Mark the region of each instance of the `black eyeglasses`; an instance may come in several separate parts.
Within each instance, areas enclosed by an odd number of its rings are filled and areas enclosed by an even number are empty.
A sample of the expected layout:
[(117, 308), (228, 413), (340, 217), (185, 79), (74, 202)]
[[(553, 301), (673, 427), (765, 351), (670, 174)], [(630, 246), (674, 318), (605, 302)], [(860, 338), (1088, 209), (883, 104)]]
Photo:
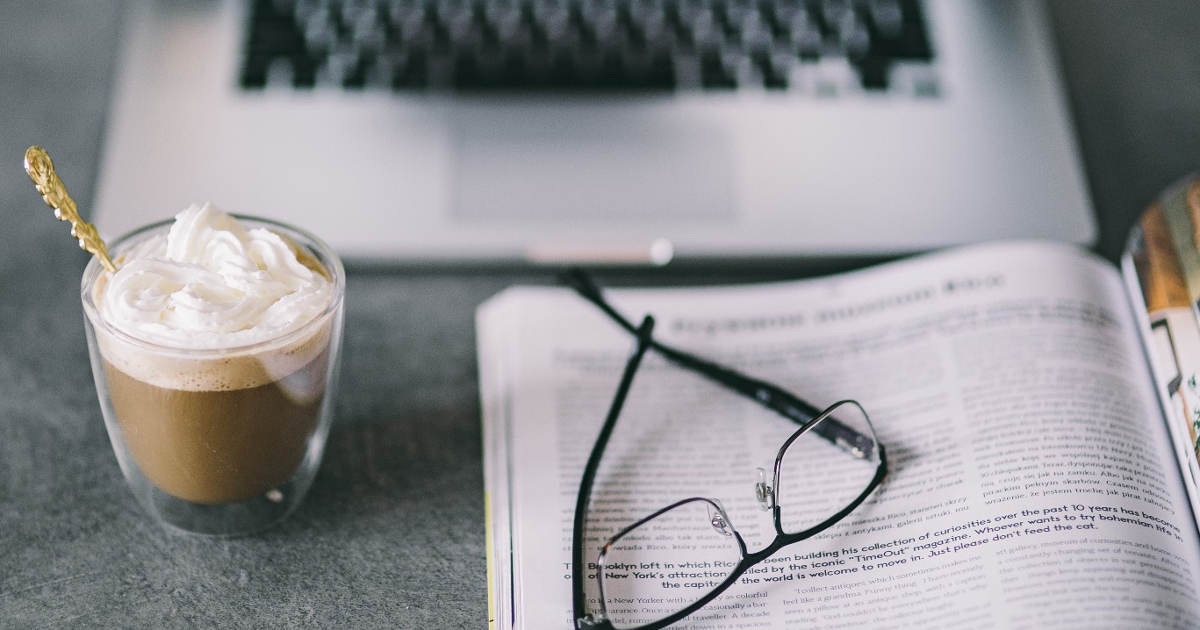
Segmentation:
[[(659, 342), (653, 337), (654, 319), (647, 315), (637, 327), (612, 307), (589, 277), (577, 268), (563, 273), (562, 280), (636, 338), (636, 347), (627, 362), (605, 420), (585, 466), (574, 511), (571, 565), (574, 625), (579, 630), (657, 630), (693, 614), (725, 591), (753, 566), (764, 561), (781, 548), (817, 535), (846, 517), (880, 485), (886, 473), (886, 456), (867, 414), (857, 402), (845, 399), (822, 411), (781, 388)], [(617, 531), (599, 550), (594, 566), (584, 561), (584, 532), (593, 485), (599, 465), (643, 357), (651, 349), (673, 364), (695, 372), (801, 425), (778, 449), (769, 485), (761, 468), (753, 491), (760, 506), (773, 514), (775, 539), (759, 551), (750, 552), (719, 499), (692, 496), (672, 503)], [(596, 581), (598, 597), (589, 611), (585, 586), (588, 571)]]

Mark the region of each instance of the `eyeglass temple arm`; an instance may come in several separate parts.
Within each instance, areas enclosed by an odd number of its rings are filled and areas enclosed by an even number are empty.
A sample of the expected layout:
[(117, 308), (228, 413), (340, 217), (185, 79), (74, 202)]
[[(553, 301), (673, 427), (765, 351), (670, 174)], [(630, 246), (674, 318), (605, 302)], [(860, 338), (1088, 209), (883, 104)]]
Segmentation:
[[(816, 418), (822, 410), (769, 383), (746, 376), (733, 370), (663, 344), (651, 338), (647, 344), (668, 359), (679, 365), (696, 371), (748, 397), (800, 425), (804, 425)], [(637, 335), (638, 329), (604, 299), (602, 292), (586, 273), (577, 268), (568, 268), (562, 275), (562, 280), (604, 312), (614, 321), (629, 332)], [(834, 444), (843, 445), (861, 445), (872, 440), (831, 417), (815, 427), (814, 431)]]
[(611, 435), (641, 361), (651, 342), (651, 335), (655, 322), (652, 316), (647, 315), (638, 328), (630, 330), (637, 336), (637, 345), (627, 361), (616, 392), (598, 436), (584, 468), (574, 513), (573, 526), (572, 589), (574, 619), (578, 620), (585, 614), (586, 606), (583, 582), (586, 568), (583, 557), (583, 534), (585, 514), (598, 465)]

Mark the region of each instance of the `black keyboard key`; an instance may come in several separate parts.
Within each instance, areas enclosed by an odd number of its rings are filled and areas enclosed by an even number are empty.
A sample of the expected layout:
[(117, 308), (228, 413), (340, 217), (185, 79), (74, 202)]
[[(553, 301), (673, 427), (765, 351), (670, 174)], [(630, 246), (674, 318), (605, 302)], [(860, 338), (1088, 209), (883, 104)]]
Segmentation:
[(373, 59), (360, 56), (352, 61), (347, 67), (342, 82), (343, 87), (351, 89), (361, 89), (365, 87), (370, 73), (374, 64)]
[(463, 55), (456, 60), (454, 76), (457, 87), (461, 88), (482, 87), (486, 87), (483, 80), (476, 57), (472, 55)]
[(263, 55), (247, 55), (243, 62), (239, 82), (244, 89), (262, 89), (266, 84), (267, 72), (270, 61), (270, 57)]
[(659, 48), (652, 51), (648, 57), (646, 77), (644, 81), (640, 82), (637, 87), (642, 88), (652, 88), (670, 89), (676, 85), (675, 66), (669, 50), (665, 48)]
[(419, 89), (428, 87), (429, 80), (426, 51), (419, 49), (413, 49), (408, 51), (407, 57), (403, 62), (398, 64), (394, 67), (391, 84), (395, 90)]
[(888, 86), (888, 76), (891, 63), (886, 59), (875, 57), (867, 57), (855, 62), (855, 66), (858, 72), (863, 88), (872, 91), (885, 90)]
[(878, 0), (864, 15), (871, 33), (871, 55), (899, 60), (918, 61), (930, 61), (933, 57), (933, 51), (927, 35), (919, 0)]
[(315, 87), (317, 75), (317, 65), (309, 55), (300, 53), (294, 55), (292, 59), (293, 85), (298, 88), (309, 89)]
[(786, 89), (788, 85), (787, 76), (777, 68), (768, 50), (757, 50), (750, 53), (751, 60), (754, 66), (759, 72), (763, 79), (763, 84), (765, 88), (772, 90)]
[(933, 51), (929, 40), (921, 13), (920, 2), (916, 0), (900, 0), (904, 17), (903, 22), (903, 30), (895, 58), (926, 61), (933, 59)]
[(728, 71), (719, 51), (714, 49), (703, 50), (700, 56), (701, 82), (705, 88), (714, 89), (731, 89), (737, 87), (736, 80)]

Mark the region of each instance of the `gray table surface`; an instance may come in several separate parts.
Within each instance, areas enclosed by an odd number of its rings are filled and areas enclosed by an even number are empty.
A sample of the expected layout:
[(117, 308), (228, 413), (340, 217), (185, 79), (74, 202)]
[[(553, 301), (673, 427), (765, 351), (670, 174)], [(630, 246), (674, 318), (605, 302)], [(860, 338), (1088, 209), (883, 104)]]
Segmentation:
[[(287, 522), (261, 535), (234, 540), (170, 535), (147, 520), (121, 478), (100, 417), (87, 359), (77, 287), (86, 256), (68, 241), (65, 226), (51, 219), (19, 167), (25, 146), (36, 143), (51, 148), (59, 170), (84, 209), (92, 197), (121, 20), (114, 2), (0, 2), (0, 302), (0, 627), (484, 627), (487, 618), (479, 411), (473, 323), (475, 305), (509, 284), (550, 280), (545, 269), (350, 268), (342, 391), (323, 466), (306, 501)], [(1200, 12), (1194, 0), (1146, 3), (1063, 0), (1051, 7), (1082, 149), (1102, 231), (1097, 251), (1114, 259), (1136, 214), (1166, 183), (1200, 166)], [(798, 265), (766, 270), (712, 268), (612, 275), (619, 282), (698, 282), (812, 274), (815, 267)]]

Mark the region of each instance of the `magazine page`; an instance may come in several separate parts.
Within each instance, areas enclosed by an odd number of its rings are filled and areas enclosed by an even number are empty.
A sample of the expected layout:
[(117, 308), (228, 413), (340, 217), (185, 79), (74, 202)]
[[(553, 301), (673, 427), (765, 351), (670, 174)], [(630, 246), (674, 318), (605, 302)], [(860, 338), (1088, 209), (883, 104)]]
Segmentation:
[(1169, 429), (1183, 473), (1194, 513), (1200, 514), (1200, 359), (1200, 327), (1196, 302), (1200, 297), (1200, 180), (1189, 178), (1172, 187), (1144, 213), (1131, 235), (1129, 249), (1122, 261), (1124, 274), (1154, 372), (1156, 388), (1166, 414)]
[[(846, 519), (815, 537), (783, 548), (714, 601), (678, 625), (693, 628), (878, 627), (1194, 627), (1200, 624), (1200, 545), (1144, 357), (1116, 269), (1072, 247), (1037, 243), (1010, 243), (962, 249), (825, 279), (764, 285), (693, 289), (612, 290), (608, 298), (633, 321), (650, 312), (657, 318), (656, 338), (786, 388), (820, 407), (850, 397), (863, 404), (888, 455), (889, 471), (883, 485)], [(481, 357), (506, 347), (504, 414), (485, 400), (485, 424), (505, 436), (505, 453), (485, 452), (490, 475), (504, 457), (509, 483), (505, 512), (510, 529), (512, 626), (519, 628), (572, 627), (570, 575), (571, 521), (581, 470), (611, 400), (633, 338), (569, 290), (517, 287), (498, 296), (480, 312)], [(774, 526), (753, 495), (759, 467), (769, 470), (777, 451), (796, 426), (651, 353), (638, 373), (594, 484), (585, 556), (592, 559), (609, 535), (670, 502), (693, 496), (717, 498), (751, 553), (771, 542)], [(654, 561), (609, 564), (604, 576), (610, 594), (633, 582), (657, 588), (662, 596), (611, 598), (608, 611), (639, 623), (673, 612), (697, 592), (719, 580), (728, 564), (673, 524), (645, 539)], [(819, 497), (838, 488), (800, 481), (777, 496)]]

